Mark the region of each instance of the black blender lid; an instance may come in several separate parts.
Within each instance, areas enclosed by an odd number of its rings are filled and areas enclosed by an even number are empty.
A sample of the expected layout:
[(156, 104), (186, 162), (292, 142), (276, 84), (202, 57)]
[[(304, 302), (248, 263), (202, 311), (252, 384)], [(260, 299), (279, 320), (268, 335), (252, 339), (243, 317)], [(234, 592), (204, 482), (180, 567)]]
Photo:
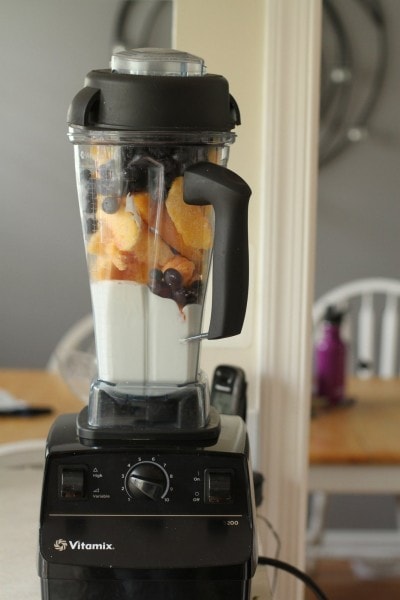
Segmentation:
[(234, 99), (230, 94), (227, 80), (220, 75), (207, 74), (203, 59), (186, 53), (169, 49), (145, 48), (126, 51), (113, 55), (110, 69), (93, 70), (87, 74), (84, 88), (77, 93), (70, 106), (67, 120), (70, 125), (92, 129), (144, 131), (198, 131), (221, 132), (230, 131), (240, 123), (239, 109)]

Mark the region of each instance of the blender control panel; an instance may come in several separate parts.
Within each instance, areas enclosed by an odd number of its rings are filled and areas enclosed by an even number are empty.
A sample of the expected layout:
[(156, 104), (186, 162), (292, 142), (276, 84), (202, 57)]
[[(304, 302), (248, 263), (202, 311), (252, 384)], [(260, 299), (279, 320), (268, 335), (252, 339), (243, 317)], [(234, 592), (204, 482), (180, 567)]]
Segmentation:
[(253, 506), (247, 458), (245, 454), (230, 452), (217, 452), (205, 449), (152, 451), (147, 449), (117, 450), (86, 449), (81, 452), (50, 453), (47, 459), (41, 515), (40, 546), (42, 557), (49, 562), (61, 564), (128, 568), (166, 568), (205, 566), (244, 564), (252, 557), (254, 539)]
[(49, 465), (47, 475), (54, 485), (49, 485), (46, 507), (49, 514), (65, 513), (70, 509), (85, 511), (97, 511), (101, 506), (101, 511), (124, 514), (128, 514), (133, 510), (147, 514), (150, 504), (161, 513), (168, 513), (179, 509), (189, 513), (196, 513), (196, 506), (207, 506), (211, 513), (234, 509), (238, 514), (246, 510), (249, 492), (249, 484), (246, 478), (242, 455), (216, 455), (212, 453), (190, 454), (139, 452), (127, 452), (103, 453), (98, 452), (92, 454), (88, 453), (54, 457)]
[(242, 420), (238, 417), (226, 417), (217, 444), (209, 447), (196, 447), (188, 444), (150, 447), (144, 444), (120, 447), (114, 446), (90, 447), (77, 442), (74, 415), (65, 415), (56, 421), (48, 441), (40, 520), (40, 556), (47, 564), (82, 567), (96, 567), (121, 569), (152, 570), (157, 569), (230, 568), (234, 565), (242, 565), (243, 573), (254, 567), (256, 542), (252, 475), (246, 450), (246, 439)]

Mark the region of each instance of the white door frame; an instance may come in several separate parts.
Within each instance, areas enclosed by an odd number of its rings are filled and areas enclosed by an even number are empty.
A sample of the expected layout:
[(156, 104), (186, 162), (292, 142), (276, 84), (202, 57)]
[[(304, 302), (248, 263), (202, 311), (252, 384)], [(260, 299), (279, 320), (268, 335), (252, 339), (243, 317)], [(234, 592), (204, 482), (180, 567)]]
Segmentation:
[[(266, 504), (264, 511), (279, 533), (282, 543), (282, 558), (303, 569), (305, 565), (305, 539), (307, 495), (309, 430), (312, 362), (311, 358), (312, 330), (311, 311), (314, 281), (314, 260), (318, 147), (320, 38), (321, 32), (321, 5), (319, 0), (268, 0), (266, 39), (267, 72), (266, 89), (266, 127), (267, 153), (265, 178), (267, 199), (263, 221), (266, 260), (259, 267), (267, 291), (260, 349), (261, 395), (263, 400), (260, 405), (263, 432), (259, 435), (262, 469), (266, 476)], [(280, 576), (281, 584), (278, 597), (296, 599), (303, 598), (303, 587)], [(274, 545), (267, 542), (268, 554), (272, 554)]]
[[(305, 566), (305, 542), (311, 373), (311, 308), (313, 296), (317, 177), (321, 0), (175, 0), (175, 23), (174, 46), (204, 57), (210, 67), (208, 71), (225, 74), (241, 109), (243, 124), (238, 132), (239, 139), (232, 150), (230, 167), (240, 173), (253, 187), (250, 220), (250, 237), (255, 249), (257, 278), (253, 283), (254, 303), (252, 310), (253, 335), (249, 345), (226, 349), (224, 354), (227, 360), (243, 365), (249, 376), (251, 392), (250, 404), (252, 412), (258, 414), (258, 441), (255, 445), (257, 467), (265, 474), (263, 514), (273, 523), (282, 541), (281, 558), (301, 568)], [(303, 597), (303, 587), (289, 576), (279, 575), (277, 597), (298, 600)], [(260, 527), (265, 553), (271, 556), (275, 553), (274, 540)], [(221, 349), (215, 355), (207, 348), (206, 363), (221, 362)]]

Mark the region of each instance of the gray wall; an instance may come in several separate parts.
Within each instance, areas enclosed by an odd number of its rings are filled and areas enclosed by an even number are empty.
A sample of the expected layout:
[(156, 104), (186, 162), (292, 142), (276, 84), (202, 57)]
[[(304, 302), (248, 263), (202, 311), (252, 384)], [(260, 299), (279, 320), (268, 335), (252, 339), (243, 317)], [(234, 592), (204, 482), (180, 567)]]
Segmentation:
[[(399, 109), (400, 87), (400, 38), (398, 34), (400, 23), (400, 2), (396, 0), (382, 0), (387, 20), (389, 41), (389, 58), (387, 75), (381, 97), (371, 120), (368, 139), (353, 146), (320, 171), (317, 238), (316, 279), (315, 293), (317, 297), (331, 288), (356, 278), (378, 276), (400, 278), (400, 126)], [(349, 17), (347, 21), (357, 57), (362, 54), (367, 57), (375, 40), (365, 33), (359, 21), (355, 20), (354, 0), (336, 0), (339, 7), (346, 5)], [(361, 63), (360, 86), (366, 89), (369, 79), (370, 64)]]
[(0, 90), (0, 128), (2, 140), (0, 167), (1, 195), (0, 240), (0, 361), (2, 367), (43, 367), (57, 341), (72, 324), (90, 310), (89, 289), (76, 193), (72, 146), (67, 139), (66, 115), (70, 100), (82, 86), (85, 74), (93, 68), (108, 67), (111, 54), (114, 19), (121, 2), (114, 0), (2, 0), (0, 12), (0, 55), (2, 59)]

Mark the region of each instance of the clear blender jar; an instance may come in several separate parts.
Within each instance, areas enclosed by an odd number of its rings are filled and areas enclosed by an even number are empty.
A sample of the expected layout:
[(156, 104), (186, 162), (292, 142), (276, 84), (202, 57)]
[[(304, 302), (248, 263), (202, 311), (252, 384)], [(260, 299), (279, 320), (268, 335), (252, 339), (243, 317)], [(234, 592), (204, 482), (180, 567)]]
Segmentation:
[[(201, 337), (218, 338), (240, 332), (246, 306), (247, 290), (247, 204), (251, 190), (239, 177), (226, 169), (229, 147), (235, 137), (231, 130), (239, 121), (239, 112), (223, 77), (206, 74), (203, 59), (172, 50), (139, 49), (113, 55), (110, 70), (91, 71), (86, 78), (85, 86), (73, 100), (69, 113), (69, 138), (74, 143), (78, 193), (90, 280), (98, 372), (92, 384), (87, 415), (82, 429), (91, 435), (120, 436), (122, 431), (133, 432), (196, 431), (211, 424), (207, 381), (198, 368)], [(213, 317), (207, 334), (201, 333), (205, 291), (213, 252), (214, 268)]]

